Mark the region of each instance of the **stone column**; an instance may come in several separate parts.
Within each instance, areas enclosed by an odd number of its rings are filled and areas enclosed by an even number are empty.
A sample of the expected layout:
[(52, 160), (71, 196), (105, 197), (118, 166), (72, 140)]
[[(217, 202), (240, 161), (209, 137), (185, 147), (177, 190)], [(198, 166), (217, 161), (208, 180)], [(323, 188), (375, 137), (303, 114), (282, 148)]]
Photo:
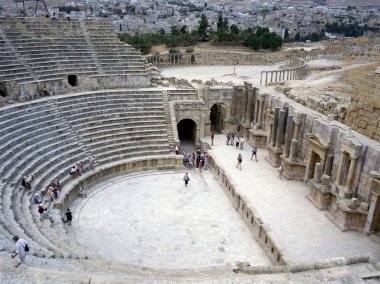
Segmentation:
[(353, 157), (350, 157), (350, 165), (345, 188), (345, 191), (351, 191), (351, 187), (353, 182), (354, 172), (357, 158)]
[(291, 143), (293, 132), (293, 116), (289, 115), (287, 119), (286, 128), (285, 140), (284, 145), (284, 149), (283, 154), (285, 158), (288, 157)]
[(322, 167), (320, 163), (316, 163), (315, 166), (314, 174), (314, 178), (317, 183), (320, 183), (321, 181)]
[(296, 161), (297, 146), (298, 142), (296, 139), (292, 139), (291, 142), (290, 151), (289, 160), (292, 161)]
[(329, 176), (331, 175), (331, 171), (333, 163), (334, 156), (330, 155), (329, 154), (326, 158), (325, 164), (324, 167), (324, 174)]
[(286, 123), (285, 119), (286, 115), (286, 111), (282, 110), (280, 110), (279, 116), (279, 120), (277, 133), (275, 146), (276, 150), (281, 150), (281, 145), (284, 138), (285, 123)]
[(244, 124), (246, 119), (246, 114), (247, 102), (248, 90), (246, 85), (244, 84), (243, 92), (242, 94), (243, 104), (242, 109), (241, 107), (242, 113), (241, 124)]
[(270, 145), (273, 147), (275, 146), (276, 140), (277, 131), (278, 125), (278, 121), (280, 110), (280, 108), (278, 107), (275, 108), (273, 124), (272, 128), (271, 141)]
[(247, 91), (247, 102), (245, 118), (245, 125), (249, 127), (250, 127), (251, 117), (252, 107), (252, 103), (253, 91), (252, 86), (249, 86), (248, 90)]
[(265, 80), (265, 85), (267, 85), (268, 81), (268, 72), (265, 72), (266, 77)]
[(233, 88), (233, 92), (232, 96), (230, 112), (231, 112), (230, 120), (232, 121), (236, 120), (236, 115), (235, 117), (236, 111), (236, 100), (238, 89), (239, 88), (234, 86)]
[(263, 118), (264, 102), (264, 98), (261, 98), (257, 101), (259, 102), (259, 106), (258, 121), (258, 125), (261, 129), (263, 127), (263, 123), (262, 122)]
[(258, 124), (258, 120), (259, 104), (260, 102), (259, 101), (256, 96), (255, 101), (254, 115), (253, 120), (256, 126), (257, 122)]
[(346, 152), (342, 150), (341, 151), (341, 156), (339, 162), (337, 173), (336, 182), (339, 186), (341, 182), (341, 180), (342, 170), (344, 161), (346, 157), (344, 156), (346, 156)]

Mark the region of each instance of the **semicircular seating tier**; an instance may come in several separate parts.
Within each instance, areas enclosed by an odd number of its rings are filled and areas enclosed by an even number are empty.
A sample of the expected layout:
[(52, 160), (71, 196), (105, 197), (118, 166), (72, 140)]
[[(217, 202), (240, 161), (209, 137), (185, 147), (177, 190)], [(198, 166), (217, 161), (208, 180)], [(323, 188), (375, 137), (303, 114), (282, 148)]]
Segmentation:
[(105, 19), (84, 19), (67, 21), (63, 20), (53, 21), (49, 19), (41, 18), (15, 17), (0, 18), (0, 84), (7, 94), (25, 99), (40, 93), (45, 86), (50, 92), (55, 94), (71, 92), (73, 87), (80, 90), (121, 87), (145, 87), (150, 85), (149, 77), (140, 53), (130, 46), (119, 41), (112, 23)]
[[(86, 249), (78, 247), (65, 232), (59, 211), (53, 208), (53, 202), (45, 198), (55, 221), (52, 225), (41, 220), (33, 201), (33, 194), (40, 191), (44, 192), (54, 179), (58, 179), (62, 186), (61, 197), (71, 187), (79, 182), (79, 179), (72, 177), (68, 171), (75, 164), (83, 160), (86, 169), (88, 167), (88, 158), (91, 154), (96, 160), (96, 167), (105, 167), (131, 160), (151, 156), (165, 157), (170, 156), (171, 140), (167, 130), (167, 115), (165, 111), (165, 98), (161, 92), (152, 90), (111, 90), (105, 91), (90, 92), (73, 95), (57, 96), (2, 108), (0, 110), (0, 140), (1, 148), (0, 155), (1, 187), (0, 204), (0, 236), (9, 252), (13, 251), (12, 235), (20, 235), (32, 245), (35, 256), (44, 257), (86, 257)], [(34, 176), (31, 192), (25, 189), (20, 185), (23, 176)]]

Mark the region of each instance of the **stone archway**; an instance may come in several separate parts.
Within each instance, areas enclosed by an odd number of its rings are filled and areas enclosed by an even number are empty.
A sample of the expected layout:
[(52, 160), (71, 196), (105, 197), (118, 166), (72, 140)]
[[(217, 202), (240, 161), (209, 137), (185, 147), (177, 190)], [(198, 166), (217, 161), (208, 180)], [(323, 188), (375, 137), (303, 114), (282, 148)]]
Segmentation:
[(218, 103), (214, 103), (216, 104), (213, 104), (210, 110), (210, 131), (216, 132), (220, 132), (225, 129), (223, 128), (225, 127), (224, 123), (226, 116), (226, 107), (222, 104)]
[(182, 119), (177, 125), (178, 137), (180, 141), (181, 146), (180, 144), (181, 149), (183, 149), (188, 152), (193, 151), (195, 146), (196, 146), (197, 140), (197, 126), (195, 122), (191, 119)]

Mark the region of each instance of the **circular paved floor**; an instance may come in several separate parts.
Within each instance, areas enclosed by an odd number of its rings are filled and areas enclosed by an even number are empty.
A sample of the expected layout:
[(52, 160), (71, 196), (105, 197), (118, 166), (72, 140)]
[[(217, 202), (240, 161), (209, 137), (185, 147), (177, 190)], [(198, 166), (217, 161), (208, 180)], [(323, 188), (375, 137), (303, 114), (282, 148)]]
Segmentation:
[(80, 243), (92, 250), (110, 259), (134, 265), (161, 268), (193, 268), (220, 265), (235, 261), (247, 261), (254, 265), (270, 265), (270, 261), (259, 245), (253, 238), (248, 228), (239, 215), (232, 206), (230, 201), (214, 179), (212, 174), (208, 171), (201, 173), (195, 170), (190, 172), (190, 185), (185, 187), (182, 179), (184, 172), (148, 172), (116, 178), (98, 185), (88, 198), (82, 201), (73, 213), (75, 217), (73, 227), (75, 235)]

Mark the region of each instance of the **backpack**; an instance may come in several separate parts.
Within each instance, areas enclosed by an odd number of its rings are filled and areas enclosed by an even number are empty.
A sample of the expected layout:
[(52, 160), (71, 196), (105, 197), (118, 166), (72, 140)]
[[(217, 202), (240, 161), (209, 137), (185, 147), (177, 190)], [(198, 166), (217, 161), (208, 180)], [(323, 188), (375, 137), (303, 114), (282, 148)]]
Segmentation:
[(26, 252), (29, 252), (30, 248), (29, 248), (28, 244), (25, 244), (24, 249)]

